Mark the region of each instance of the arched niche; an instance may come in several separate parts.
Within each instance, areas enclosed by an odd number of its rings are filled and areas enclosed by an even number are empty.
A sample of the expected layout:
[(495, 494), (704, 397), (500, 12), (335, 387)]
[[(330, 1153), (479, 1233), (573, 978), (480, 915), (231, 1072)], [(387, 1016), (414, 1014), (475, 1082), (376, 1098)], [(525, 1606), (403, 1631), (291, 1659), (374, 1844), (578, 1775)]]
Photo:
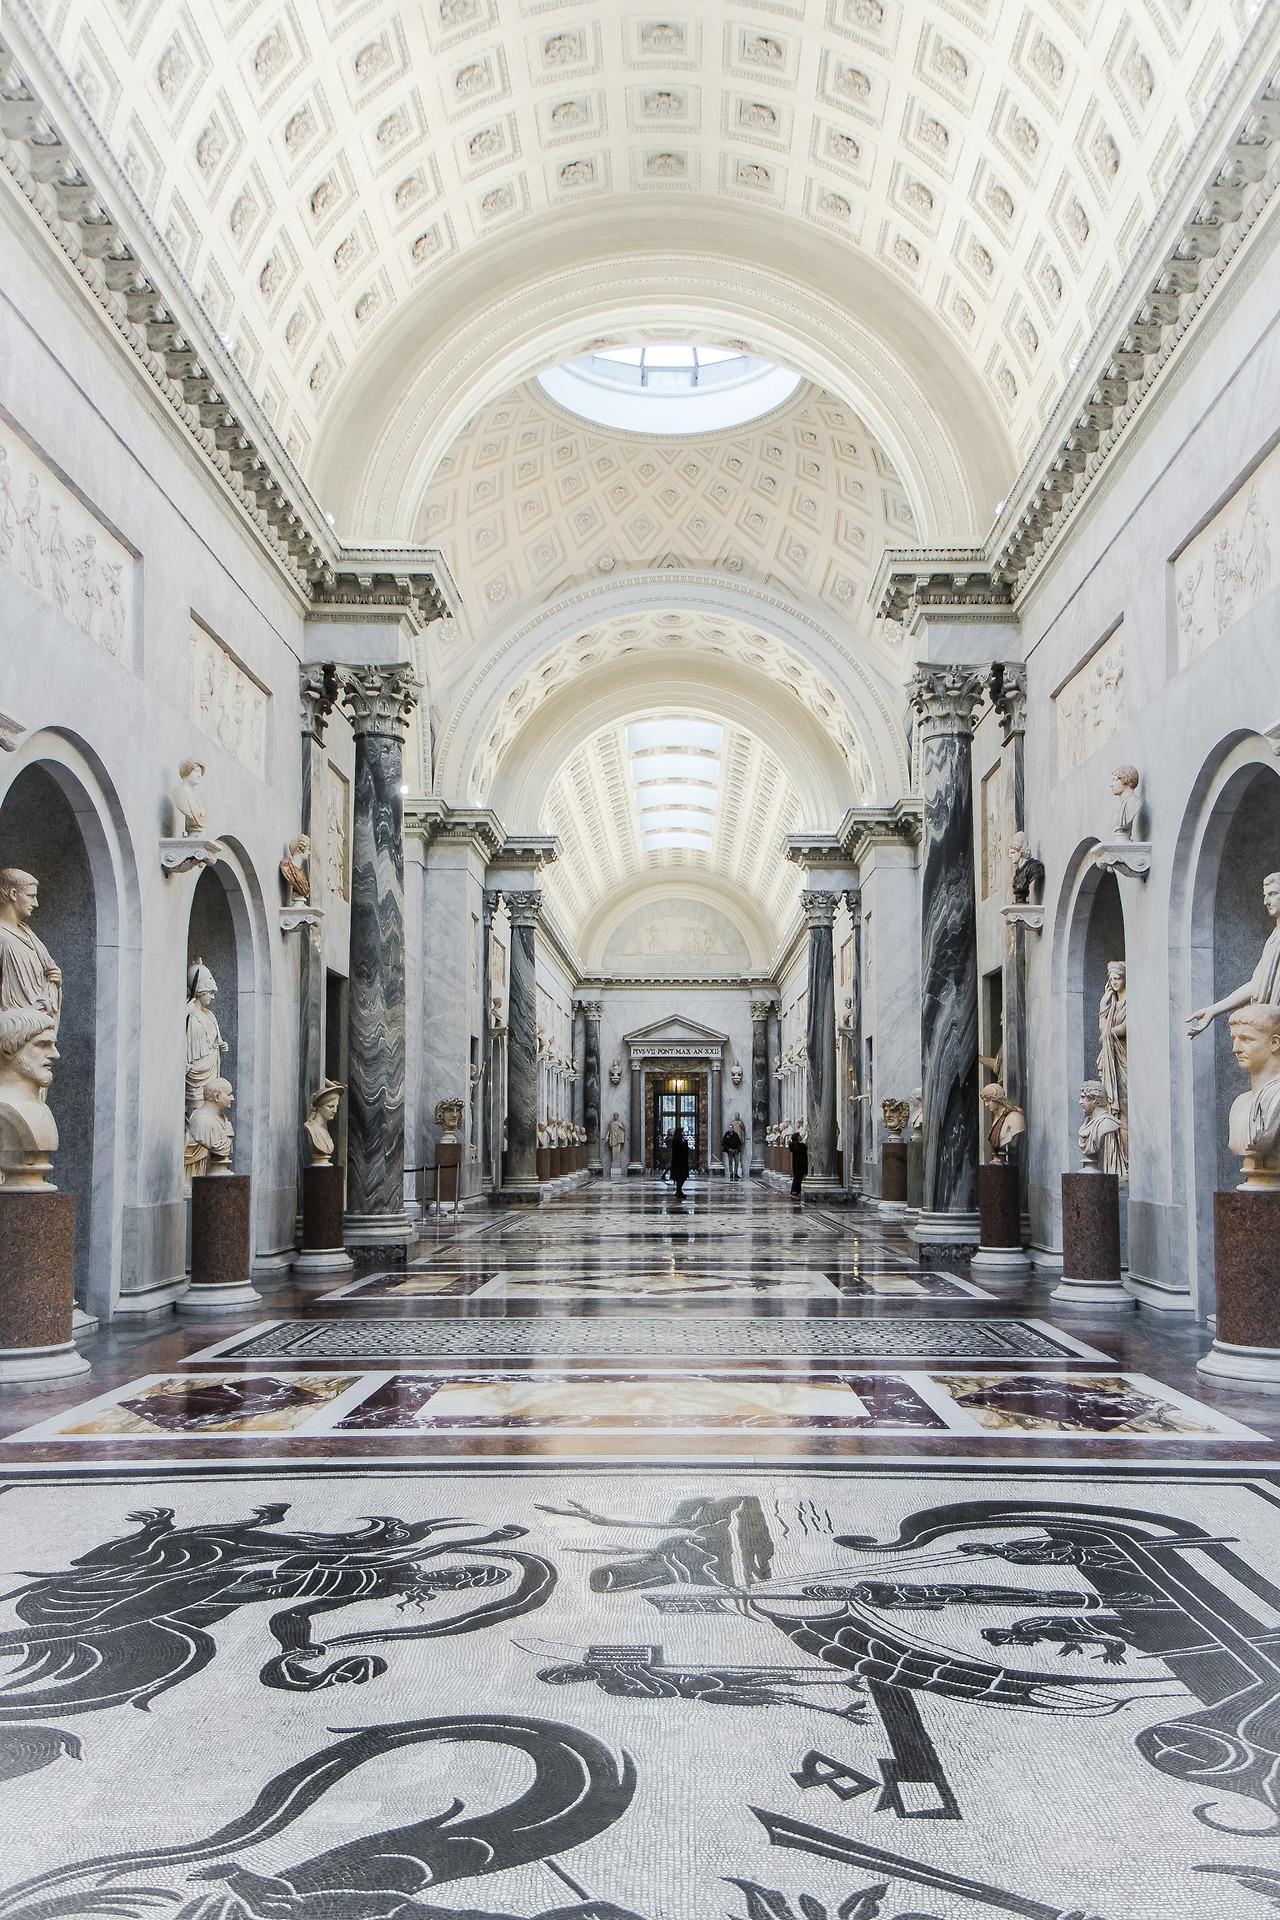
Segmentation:
[[(1174, 1009), (1175, 1016), (1222, 999), (1251, 978), (1273, 925), (1262, 903), (1262, 878), (1280, 868), (1280, 775), (1270, 752), (1264, 759), (1252, 744), (1239, 747), (1222, 765), (1197, 809), (1189, 883), (1185, 891), (1187, 974), (1185, 1005)], [(1229, 1108), (1247, 1083), (1232, 1054), (1229, 1021), (1225, 1014), (1193, 1042), (1184, 1039), (1177, 1023), (1173, 1045), (1191, 1060), (1183, 1079), (1187, 1104), (1182, 1116), (1193, 1209), (1193, 1271), (1200, 1316), (1213, 1313), (1213, 1193), (1240, 1185), (1239, 1163), (1227, 1146)]]
[[(0, 801), (0, 866), (30, 871), (39, 882), (39, 910), (32, 926), (64, 975), (58, 1046), (60, 1058), (49, 1101), (60, 1133), (53, 1180), (76, 1199), (75, 1296), (80, 1312), (105, 1320), (112, 1311), (119, 1281), (121, 1220), (125, 1204), (124, 1169), (135, 1163), (136, 1053), (123, 1054), (129, 1024), (121, 1019), (122, 969), (129, 964), (121, 933), (129, 917), (136, 927), (136, 877), (121, 847), (114, 805), (72, 742), (38, 734), (24, 743), (22, 759)], [(122, 898), (131, 901), (131, 915), (122, 912)]]
[(200, 874), (192, 894), (187, 933), (187, 970), (200, 958), (216, 979), (218, 992), (214, 1007), (226, 1047), (223, 1072), (234, 1088), (235, 1172), (253, 1176), (254, 1247), (258, 1247), (266, 1170), (260, 1163), (260, 1146), (269, 1129), (264, 1105), (270, 1094), (269, 1066), (259, 1073), (258, 1062), (269, 1060), (270, 987), (265, 968), (261, 905), (247, 864), (242, 861), (233, 842), (223, 840), (226, 856)]

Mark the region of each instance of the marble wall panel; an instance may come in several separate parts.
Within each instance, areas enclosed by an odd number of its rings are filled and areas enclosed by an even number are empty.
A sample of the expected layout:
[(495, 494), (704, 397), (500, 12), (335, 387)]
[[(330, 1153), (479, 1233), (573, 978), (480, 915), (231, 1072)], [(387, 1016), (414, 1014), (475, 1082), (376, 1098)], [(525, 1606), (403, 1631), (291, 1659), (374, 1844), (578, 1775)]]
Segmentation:
[(0, 567), (15, 575), (116, 660), (135, 665), (135, 617), (138, 582), (137, 560), (130, 550), (31, 446), (8, 429), (0, 432)]
[(200, 621), (192, 619), (189, 636), (190, 718), (210, 737), (216, 740), (260, 780), (266, 776), (271, 695), (243, 666), (229, 648)]
[(1272, 548), (1280, 515), (1280, 451), (1278, 447), (1258, 466), (1207, 525), (1184, 549), (1174, 562), (1178, 668), (1182, 668), (1236, 625), (1270, 590), (1273, 583)]
[(346, 901), (350, 900), (350, 855), (349, 834), (350, 812), (350, 784), (343, 772), (330, 759), (326, 762), (322, 799), (323, 807), (321, 820), (326, 891), (330, 897)]
[(1077, 666), (1054, 696), (1058, 733), (1058, 765), (1060, 774), (1077, 768), (1123, 729), (1128, 714), (1125, 681), (1126, 641), (1123, 623)]

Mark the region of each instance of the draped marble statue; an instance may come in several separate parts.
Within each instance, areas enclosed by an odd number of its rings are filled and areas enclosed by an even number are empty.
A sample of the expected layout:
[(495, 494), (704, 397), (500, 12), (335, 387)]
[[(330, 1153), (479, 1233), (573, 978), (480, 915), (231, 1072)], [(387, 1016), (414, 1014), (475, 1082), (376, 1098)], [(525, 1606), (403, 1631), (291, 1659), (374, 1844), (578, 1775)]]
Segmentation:
[(62, 1006), (62, 974), (47, 950), (29, 924), (38, 907), (38, 883), (35, 877), (19, 868), (0, 869), (0, 1011), (35, 1010), (47, 1016), (57, 1028)]
[(1258, 965), (1251, 979), (1218, 1002), (1189, 1014), (1187, 1022), (1188, 1033), (1193, 1037), (1202, 1032), (1220, 1015), (1249, 1006), (1280, 1006), (1280, 871), (1265, 875), (1262, 886), (1263, 903), (1266, 911), (1276, 923), (1264, 946)]
[(218, 989), (214, 977), (198, 958), (188, 971), (188, 1000), (186, 1013), (185, 1092), (186, 1113), (188, 1118), (202, 1102), (205, 1088), (221, 1075), (222, 1056), (228, 1051), (228, 1043), (223, 1040), (213, 1005)]
[(1250, 1075), (1250, 1089), (1234, 1101), (1229, 1116), (1229, 1147), (1242, 1161), (1242, 1191), (1280, 1191), (1280, 1008), (1268, 1005), (1248, 1005), (1230, 1015), (1232, 1050), (1239, 1065)]
[(1127, 1180), (1129, 1171), (1128, 1152), (1127, 970), (1124, 962), (1110, 961), (1107, 967), (1107, 983), (1099, 1005), (1099, 1051), (1097, 1061), (1098, 1077), (1106, 1093), (1108, 1108), (1119, 1123), (1119, 1130), (1105, 1140), (1102, 1164), (1103, 1171), (1115, 1173), (1122, 1180)]

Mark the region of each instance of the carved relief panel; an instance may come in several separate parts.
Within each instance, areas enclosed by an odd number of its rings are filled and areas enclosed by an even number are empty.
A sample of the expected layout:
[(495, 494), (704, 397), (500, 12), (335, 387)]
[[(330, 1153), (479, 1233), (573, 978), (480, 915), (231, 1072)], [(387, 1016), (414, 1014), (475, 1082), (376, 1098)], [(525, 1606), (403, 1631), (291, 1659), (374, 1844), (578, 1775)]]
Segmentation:
[(265, 778), (270, 695), (211, 631), (193, 617), (190, 630), (189, 650), (191, 718), (206, 734), (215, 739), (259, 779)]
[(1054, 696), (1058, 723), (1058, 758), (1060, 775), (1071, 771), (1093, 755), (1125, 725), (1127, 710), (1125, 682), (1125, 636), (1122, 624), (1079, 665)]
[(8, 569), (114, 658), (132, 667), (137, 565), (135, 557), (23, 441), (0, 434), (0, 568)]
[(1280, 511), (1280, 453), (1279, 449), (1264, 461), (1174, 562), (1178, 668), (1185, 667), (1257, 605), (1271, 588), (1273, 577), (1271, 542)]
[(331, 760), (326, 766), (324, 786), (324, 859), (326, 890), (331, 897), (350, 900), (349, 824), (350, 812), (349, 781)]

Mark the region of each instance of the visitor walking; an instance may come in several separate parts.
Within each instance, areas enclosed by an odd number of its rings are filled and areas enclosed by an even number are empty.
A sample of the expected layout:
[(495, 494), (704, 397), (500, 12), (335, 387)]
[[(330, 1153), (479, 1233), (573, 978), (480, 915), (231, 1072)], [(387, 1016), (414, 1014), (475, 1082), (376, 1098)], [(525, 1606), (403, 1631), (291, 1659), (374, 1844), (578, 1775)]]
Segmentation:
[(807, 1143), (798, 1129), (790, 1136), (789, 1147), (791, 1156), (792, 1178), (790, 1191), (792, 1196), (798, 1199), (802, 1198), (802, 1185), (808, 1170), (808, 1154)]
[(740, 1179), (742, 1174), (742, 1154), (745, 1143), (745, 1136), (740, 1133), (735, 1123), (731, 1123), (722, 1139), (722, 1150), (726, 1160), (726, 1174), (729, 1179)]
[(682, 1199), (685, 1184), (689, 1176), (690, 1162), (688, 1138), (681, 1127), (677, 1127), (671, 1135), (670, 1154), (670, 1172), (676, 1188), (677, 1197)]

